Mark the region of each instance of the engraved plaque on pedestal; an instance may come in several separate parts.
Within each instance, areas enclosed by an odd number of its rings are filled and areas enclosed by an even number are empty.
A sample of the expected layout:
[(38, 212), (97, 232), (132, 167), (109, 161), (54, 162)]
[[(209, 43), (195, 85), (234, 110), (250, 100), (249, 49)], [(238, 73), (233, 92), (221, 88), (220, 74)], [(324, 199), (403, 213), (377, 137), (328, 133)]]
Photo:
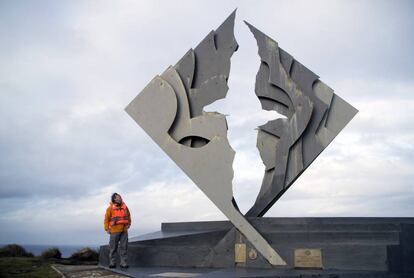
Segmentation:
[(235, 244), (235, 263), (245, 263), (246, 261), (246, 244)]
[(321, 249), (295, 249), (294, 252), (294, 262), (295, 268), (323, 268), (322, 259), (322, 253)]

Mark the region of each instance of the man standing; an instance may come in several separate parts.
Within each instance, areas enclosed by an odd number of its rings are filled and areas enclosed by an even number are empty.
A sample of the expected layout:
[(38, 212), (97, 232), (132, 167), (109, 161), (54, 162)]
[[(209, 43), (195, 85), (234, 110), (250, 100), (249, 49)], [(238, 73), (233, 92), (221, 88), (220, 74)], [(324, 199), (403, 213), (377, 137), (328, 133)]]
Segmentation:
[(111, 201), (109, 206), (106, 211), (104, 222), (104, 226), (105, 230), (110, 236), (109, 246), (110, 250), (109, 255), (109, 268), (116, 268), (116, 255), (118, 248), (118, 244), (119, 242), (120, 268), (128, 268), (127, 259), (128, 237), (128, 230), (131, 224), (131, 215), (126, 204), (122, 200), (121, 196), (117, 193), (113, 193), (111, 197)]

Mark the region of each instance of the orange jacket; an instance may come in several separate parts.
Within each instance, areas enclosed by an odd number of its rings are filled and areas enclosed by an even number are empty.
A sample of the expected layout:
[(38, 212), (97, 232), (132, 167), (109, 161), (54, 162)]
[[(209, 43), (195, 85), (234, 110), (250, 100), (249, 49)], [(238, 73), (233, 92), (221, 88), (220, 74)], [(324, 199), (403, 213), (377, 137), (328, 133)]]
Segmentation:
[(111, 202), (109, 206), (106, 211), (104, 222), (104, 228), (106, 231), (110, 231), (112, 233), (120, 232), (128, 230), (128, 229), (131, 224), (131, 215), (128, 208), (123, 201), (119, 207), (118, 205)]

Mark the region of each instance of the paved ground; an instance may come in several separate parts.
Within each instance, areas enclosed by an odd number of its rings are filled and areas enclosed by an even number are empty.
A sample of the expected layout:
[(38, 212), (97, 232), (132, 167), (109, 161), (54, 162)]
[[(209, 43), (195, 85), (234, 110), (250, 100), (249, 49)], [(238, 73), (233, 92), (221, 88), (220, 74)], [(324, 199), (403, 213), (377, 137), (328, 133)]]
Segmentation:
[(55, 264), (51, 266), (54, 270), (62, 275), (62, 277), (69, 278), (85, 278), (94, 277), (113, 278), (117, 278), (128, 277), (128, 276), (116, 273), (100, 267), (96, 265), (65, 265)]
[(336, 271), (285, 269), (259, 269), (237, 268), (216, 269), (200, 268), (183, 268), (161, 267), (131, 267), (125, 271), (118, 269), (113, 270), (120, 274), (124, 274), (136, 278), (158, 278), (162, 277), (187, 278), (221, 278), (225, 277), (238, 278), (292, 278), (413, 278), (414, 276), (409, 274), (389, 274), (385, 272), (375, 272), (369, 271), (365, 272), (357, 271)]
[(51, 266), (65, 278), (85, 278), (93, 277), (116, 278), (126, 277), (145, 278), (191, 278), (195, 277), (200, 278), (212, 278), (235, 277), (239, 278), (243, 277), (283, 278), (412, 278), (413, 276), (409, 274), (390, 274), (382, 272), (330, 271), (308, 270), (281, 270), (236, 268), (220, 269), (184, 268), (153, 267), (149, 268), (133, 267), (126, 270), (122, 270), (118, 268), (109, 270), (108, 268), (95, 265), (91, 266), (71, 265), (63, 265), (55, 264)]

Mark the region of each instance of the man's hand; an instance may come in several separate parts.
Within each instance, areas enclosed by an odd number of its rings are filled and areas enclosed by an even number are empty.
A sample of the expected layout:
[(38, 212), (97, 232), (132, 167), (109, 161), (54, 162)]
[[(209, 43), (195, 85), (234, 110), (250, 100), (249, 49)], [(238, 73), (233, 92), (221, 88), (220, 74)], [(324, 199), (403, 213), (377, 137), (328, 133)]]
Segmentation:
[(131, 224), (128, 224), (127, 227), (127, 229), (129, 229)]
[(107, 233), (110, 234), (110, 230), (106, 230)]

